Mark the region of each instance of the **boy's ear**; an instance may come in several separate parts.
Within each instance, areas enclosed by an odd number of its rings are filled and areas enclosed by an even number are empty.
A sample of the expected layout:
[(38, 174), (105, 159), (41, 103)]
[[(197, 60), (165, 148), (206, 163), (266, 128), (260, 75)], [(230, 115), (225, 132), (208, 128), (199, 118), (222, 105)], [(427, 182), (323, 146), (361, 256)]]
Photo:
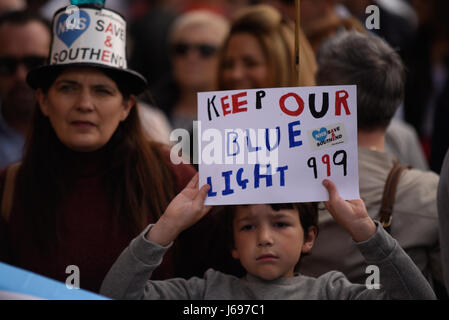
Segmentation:
[(239, 255), (237, 250), (234, 248), (231, 250), (231, 254), (234, 259), (239, 259)]
[(310, 226), (306, 235), (305, 233), (304, 241), (301, 252), (304, 253), (309, 253), (312, 248), (315, 240), (317, 236), (318, 231), (316, 227), (315, 226), (311, 226), (311, 228)]

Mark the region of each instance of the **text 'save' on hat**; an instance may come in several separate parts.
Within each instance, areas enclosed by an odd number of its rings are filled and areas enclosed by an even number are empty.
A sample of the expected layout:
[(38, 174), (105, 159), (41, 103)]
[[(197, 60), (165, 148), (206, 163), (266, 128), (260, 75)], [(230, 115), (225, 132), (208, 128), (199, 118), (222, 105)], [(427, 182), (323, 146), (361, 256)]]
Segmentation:
[(66, 13), (66, 8), (62, 8), (55, 13), (52, 24), (52, 44), (48, 64), (31, 70), (27, 76), (27, 82), (34, 89), (41, 87), (45, 83), (60, 69), (70, 66), (87, 66), (98, 67), (113, 72), (117, 72), (120, 79), (131, 89), (131, 93), (138, 94), (144, 90), (147, 84), (146, 79), (139, 73), (127, 68), (126, 49), (126, 22), (121, 15), (109, 9), (86, 6), (79, 6), (77, 13), (77, 20), (73, 20), (73, 16)]

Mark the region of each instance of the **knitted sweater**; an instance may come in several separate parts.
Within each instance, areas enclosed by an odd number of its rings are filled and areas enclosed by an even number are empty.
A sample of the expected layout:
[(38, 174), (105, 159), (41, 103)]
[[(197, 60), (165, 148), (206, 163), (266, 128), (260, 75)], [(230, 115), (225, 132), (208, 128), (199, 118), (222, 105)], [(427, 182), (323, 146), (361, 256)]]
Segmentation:
[[(57, 227), (60, 232), (60, 239), (54, 252), (48, 254), (39, 249), (33, 236), (25, 227), (25, 218), (21, 202), (16, 199), (8, 223), (0, 218), (0, 261), (64, 282), (71, 274), (66, 272), (67, 266), (76, 265), (79, 269), (80, 288), (98, 292), (102, 281), (115, 260), (123, 250), (137, 234), (127, 229), (121, 216), (118, 222), (114, 220), (112, 207), (105, 190), (103, 177), (106, 173), (104, 167), (104, 155), (101, 151), (92, 153), (70, 153), (70, 160), (77, 165), (75, 181), (71, 185), (70, 191), (63, 199), (62, 206), (58, 211), (58, 223)], [(194, 167), (186, 165), (175, 166), (171, 164), (168, 153), (164, 155), (172, 171), (177, 193), (181, 191), (195, 173)], [(172, 258), (173, 249), (169, 251), (166, 262), (154, 273), (155, 279), (165, 279), (176, 275)], [(5, 169), (0, 174), (0, 195), (3, 194), (5, 179)], [(155, 222), (159, 213), (152, 212), (148, 218), (148, 222)]]

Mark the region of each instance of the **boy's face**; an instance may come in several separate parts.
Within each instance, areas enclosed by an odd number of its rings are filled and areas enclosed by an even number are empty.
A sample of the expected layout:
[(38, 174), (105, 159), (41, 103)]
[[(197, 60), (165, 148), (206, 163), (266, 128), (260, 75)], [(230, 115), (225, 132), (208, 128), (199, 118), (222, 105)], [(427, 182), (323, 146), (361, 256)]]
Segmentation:
[(301, 225), (299, 215), (296, 209), (282, 209), (278, 211), (274, 211), (269, 205), (260, 205), (238, 206), (236, 209), (233, 221), (234, 243), (235, 245), (232, 251), (232, 255), (235, 259), (239, 259), (242, 265), (248, 273), (266, 280), (272, 280), (283, 277), (293, 277), (295, 266), (299, 260), (301, 253), (306, 253), (312, 248), (314, 239), (314, 231), (304, 239), (304, 231)]

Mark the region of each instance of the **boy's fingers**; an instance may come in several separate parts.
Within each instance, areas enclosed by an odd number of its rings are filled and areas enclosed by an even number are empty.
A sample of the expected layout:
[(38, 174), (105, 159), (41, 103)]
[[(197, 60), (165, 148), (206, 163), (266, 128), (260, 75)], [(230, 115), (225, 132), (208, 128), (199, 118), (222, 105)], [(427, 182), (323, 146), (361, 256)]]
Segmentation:
[(339, 197), (338, 191), (335, 185), (332, 181), (328, 179), (324, 179), (322, 183), (327, 190), (329, 194), (329, 201), (336, 199)]
[(210, 189), (210, 185), (209, 184), (204, 184), (201, 188), (200, 190), (200, 194), (202, 198), (202, 199), (204, 202), (207, 197), (208, 193)]
[(197, 208), (201, 208), (201, 217), (208, 213), (212, 207), (213, 206), (204, 206), (204, 203), (207, 197), (210, 187), (210, 185), (206, 184), (201, 187), (201, 188), (195, 199), (196, 205), (199, 207)]
[(197, 187), (198, 182), (199, 178), (199, 173), (197, 172), (192, 178), (189, 183), (188, 182), (187, 188), (193, 188)]
[(202, 186), (197, 195), (195, 198), (195, 201), (199, 203), (202, 206), (204, 203), (207, 197), (208, 193), (210, 189), (210, 185), (208, 184), (206, 184)]

